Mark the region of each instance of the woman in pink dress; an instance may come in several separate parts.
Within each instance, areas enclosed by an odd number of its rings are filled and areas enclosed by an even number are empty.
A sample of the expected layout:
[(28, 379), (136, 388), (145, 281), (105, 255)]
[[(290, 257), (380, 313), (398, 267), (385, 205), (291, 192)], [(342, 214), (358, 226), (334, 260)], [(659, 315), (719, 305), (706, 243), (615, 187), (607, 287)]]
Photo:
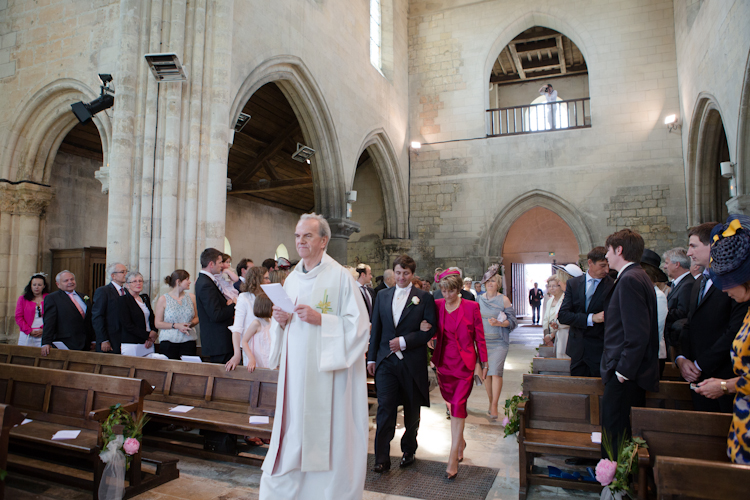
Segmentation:
[(432, 359), (437, 369), (437, 376), (442, 396), (450, 405), (451, 417), (451, 449), (445, 476), (449, 479), (454, 479), (458, 471), (458, 463), (463, 460), (463, 452), (466, 445), (463, 435), (465, 420), (467, 416), (467, 401), (472, 389), (477, 352), (482, 365), (482, 381), (487, 376), (488, 360), (482, 320), (478, 303), (461, 299), (460, 292), (463, 286), (460, 271), (455, 267), (444, 271), (437, 269), (435, 279), (444, 297), (435, 301), (438, 321), (435, 348)]

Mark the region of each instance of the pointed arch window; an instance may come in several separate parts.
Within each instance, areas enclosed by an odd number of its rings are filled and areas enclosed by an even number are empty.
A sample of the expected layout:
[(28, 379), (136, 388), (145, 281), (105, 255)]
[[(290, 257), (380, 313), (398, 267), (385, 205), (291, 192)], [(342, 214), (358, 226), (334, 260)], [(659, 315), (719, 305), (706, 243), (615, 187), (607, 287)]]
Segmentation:
[(370, 0), (370, 62), (375, 68), (382, 72), (382, 13), (381, 0)]

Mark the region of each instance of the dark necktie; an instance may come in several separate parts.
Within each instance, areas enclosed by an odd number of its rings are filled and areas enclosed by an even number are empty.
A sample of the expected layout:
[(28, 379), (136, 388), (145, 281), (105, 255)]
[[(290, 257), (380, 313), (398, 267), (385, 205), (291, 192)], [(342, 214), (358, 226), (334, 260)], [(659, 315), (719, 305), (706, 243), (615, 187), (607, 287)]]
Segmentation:
[(370, 299), (370, 295), (366, 287), (362, 286), (361, 285), (360, 289), (366, 304), (367, 310), (368, 308), (368, 313), (371, 314), (372, 312), (372, 307)]
[(703, 280), (701, 284), (700, 292), (699, 293), (698, 303), (699, 305), (702, 301), (704, 297), (706, 291), (708, 279), (705, 275), (702, 278)]
[(597, 285), (595, 280), (593, 279), (589, 281), (589, 284), (586, 290), (586, 297), (585, 310), (588, 311), (589, 306)]

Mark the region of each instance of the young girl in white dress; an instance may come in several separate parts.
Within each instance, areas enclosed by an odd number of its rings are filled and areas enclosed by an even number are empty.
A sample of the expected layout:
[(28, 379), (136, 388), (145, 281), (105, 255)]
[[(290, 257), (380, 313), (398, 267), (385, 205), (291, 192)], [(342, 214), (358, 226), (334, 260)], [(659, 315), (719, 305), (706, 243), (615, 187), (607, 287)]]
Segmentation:
[(272, 301), (264, 294), (260, 294), (256, 296), (253, 308), (253, 313), (256, 319), (245, 329), (241, 342), (243, 354), (243, 363), (247, 368), (249, 372), (253, 372), (257, 368), (270, 368), (274, 369), (277, 367), (271, 367), (269, 359), (271, 347), (270, 328), (272, 313)]

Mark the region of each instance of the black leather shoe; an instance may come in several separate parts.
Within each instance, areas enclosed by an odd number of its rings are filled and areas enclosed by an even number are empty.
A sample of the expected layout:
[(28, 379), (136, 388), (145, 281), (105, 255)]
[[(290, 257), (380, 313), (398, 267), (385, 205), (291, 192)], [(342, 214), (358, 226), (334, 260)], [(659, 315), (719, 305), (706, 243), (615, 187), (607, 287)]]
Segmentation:
[(413, 454), (408, 453), (404, 453), (400, 462), (399, 466), (402, 468), (407, 467), (411, 465), (415, 462), (415, 455)]
[(372, 470), (373, 472), (378, 473), (383, 473), (389, 471), (390, 467), (390, 464), (376, 464)]

